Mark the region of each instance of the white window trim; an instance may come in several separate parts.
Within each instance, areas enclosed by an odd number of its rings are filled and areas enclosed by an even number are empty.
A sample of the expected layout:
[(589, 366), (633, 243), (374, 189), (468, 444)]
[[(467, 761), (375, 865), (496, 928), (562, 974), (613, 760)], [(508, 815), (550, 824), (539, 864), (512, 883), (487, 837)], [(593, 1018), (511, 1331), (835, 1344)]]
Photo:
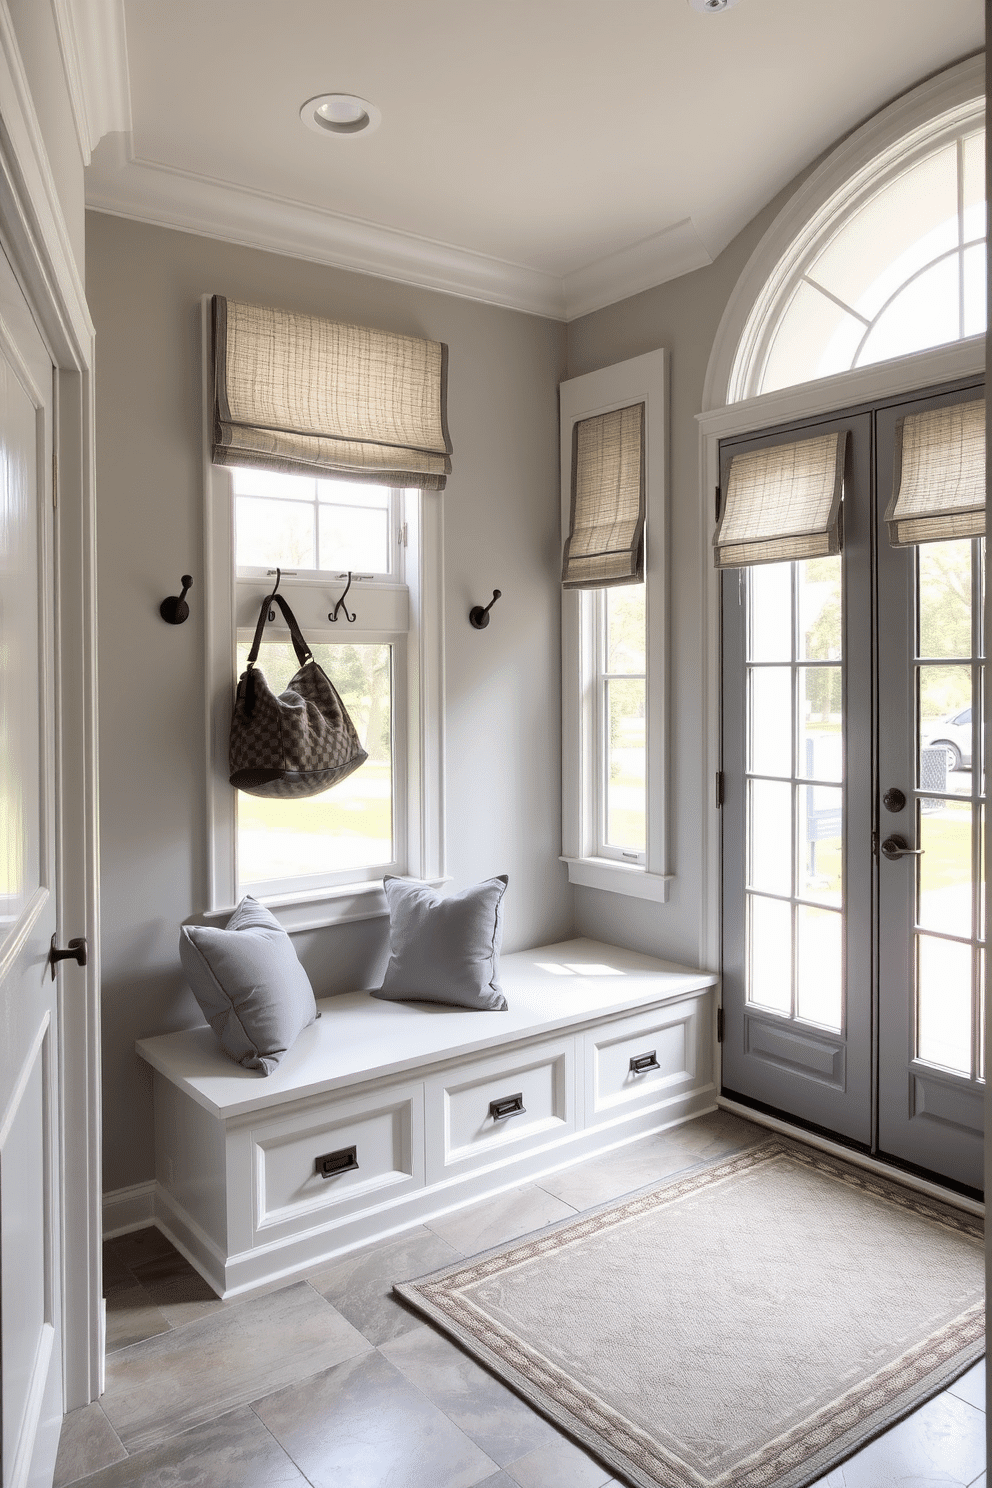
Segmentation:
[[(409, 595), (409, 626), (405, 638), (406, 675), (397, 695), (405, 697), (406, 782), (405, 787), (405, 875), (436, 886), (446, 881), (444, 791), (443, 510), (440, 492), (407, 492), (402, 519), (406, 525), (405, 579)], [(203, 395), (205, 696), (206, 742), (205, 858), (206, 902), (201, 917), (207, 922), (221, 921), (232, 914), (237, 894), (235, 793), (228, 781), (228, 747), (235, 683), (237, 635), (232, 483), (231, 473), (211, 462), (211, 345), (210, 296), (201, 301)], [(354, 881), (292, 892), (259, 896), (291, 934), (389, 914), (380, 878), (367, 878), (367, 870), (356, 870)], [(347, 639), (368, 639), (356, 632)]]
[(598, 854), (600, 738), (596, 693), (597, 647), (592, 596), (588, 591), (562, 590), (562, 855), (572, 883), (657, 902), (666, 902), (673, 877), (668, 864), (667, 700), (667, 440), (668, 408), (667, 353), (661, 349), (561, 383), (560, 391), (562, 546), (568, 535), (571, 503), (572, 428), (577, 421), (640, 402), (645, 403), (645, 468), (646, 502), (645, 546), (647, 702), (646, 729), (647, 846), (644, 864), (633, 864)]

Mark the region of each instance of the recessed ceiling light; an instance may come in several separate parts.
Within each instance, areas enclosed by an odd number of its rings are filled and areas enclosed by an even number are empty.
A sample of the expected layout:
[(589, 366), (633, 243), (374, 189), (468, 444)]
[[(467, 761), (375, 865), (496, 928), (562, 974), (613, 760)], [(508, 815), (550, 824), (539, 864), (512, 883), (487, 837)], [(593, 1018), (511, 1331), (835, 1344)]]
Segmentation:
[(371, 103), (355, 95), (343, 93), (329, 93), (309, 99), (301, 108), (300, 116), (305, 125), (316, 133), (338, 135), (354, 135), (370, 132), (377, 128), (381, 120), (381, 112)]
[(714, 14), (724, 11), (738, 4), (740, 0), (688, 0), (688, 4), (694, 10), (701, 13)]

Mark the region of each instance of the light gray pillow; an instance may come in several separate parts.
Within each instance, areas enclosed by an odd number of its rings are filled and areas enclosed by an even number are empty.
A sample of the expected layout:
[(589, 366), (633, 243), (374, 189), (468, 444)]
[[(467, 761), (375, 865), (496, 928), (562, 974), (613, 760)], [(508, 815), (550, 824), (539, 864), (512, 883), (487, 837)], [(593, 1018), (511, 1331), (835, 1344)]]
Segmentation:
[(272, 1073), (302, 1031), (317, 1017), (314, 993), (287, 932), (264, 906), (246, 895), (224, 928), (183, 925), (180, 932), (180, 959), (191, 988), (205, 1016), (230, 1058), (245, 1068)]
[(503, 874), (443, 899), (421, 882), (389, 877), (383, 881), (390, 917), (390, 957), (382, 986), (371, 995), (386, 1000), (414, 1000), (448, 1004), (481, 1010), (506, 1010), (507, 1004), (497, 981), (502, 931), (501, 902), (509, 880)]

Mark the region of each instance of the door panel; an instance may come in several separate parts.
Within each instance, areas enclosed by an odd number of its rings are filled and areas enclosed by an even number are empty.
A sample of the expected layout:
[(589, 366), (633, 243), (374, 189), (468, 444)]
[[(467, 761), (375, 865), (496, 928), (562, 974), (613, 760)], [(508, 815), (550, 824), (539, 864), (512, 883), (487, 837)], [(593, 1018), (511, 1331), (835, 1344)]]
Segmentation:
[(49, 949), (57, 925), (54, 820), (54, 608), (51, 475), (51, 362), (6, 259), (0, 253), (0, 744), (4, 765), (0, 787), (0, 1173), (0, 1356), (2, 1360), (2, 1488), (50, 1483), (61, 1421), (60, 1234), (58, 1164), (57, 989), (50, 972)]
[[(979, 1008), (983, 983), (982, 839), (985, 808), (980, 721), (983, 684), (983, 543), (964, 539), (896, 550), (888, 543), (882, 518), (892, 487), (892, 458), (896, 421), (904, 415), (942, 404), (975, 399), (973, 389), (937, 398), (920, 399), (878, 412), (878, 636), (881, 709), (879, 718), (880, 842), (896, 835), (924, 856), (879, 857), (879, 1150), (976, 1188), (982, 1188), (983, 1094)], [(883, 797), (894, 787), (904, 793), (906, 805), (892, 810)]]
[(806, 425), (802, 430), (729, 442), (721, 449), (724, 472), (735, 452), (847, 427), (842, 557), (732, 571), (723, 577), (724, 953), (724, 1090), (826, 1130), (878, 1153), (977, 1189), (982, 1187), (985, 791), (982, 763), (984, 543), (974, 539), (893, 549), (883, 517), (892, 489), (896, 421), (909, 412), (976, 397), (974, 386)]
[[(868, 493), (871, 487), (871, 425), (868, 416), (820, 421), (807, 434), (847, 430), (843, 555), (800, 564), (773, 564), (726, 573), (723, 578), (724, 766), (724, 1089), (798, 1116), (868, 1147), (871, 1140), (872, 1025), (870, 920), (845, 912), (845, 905), (872, 903), (870, 721), (862, 715), (872, 696), (869, 593), (870, 549)], [(737, 450), (796, 440), (795, 432), (723, 446), (724, 471)]]

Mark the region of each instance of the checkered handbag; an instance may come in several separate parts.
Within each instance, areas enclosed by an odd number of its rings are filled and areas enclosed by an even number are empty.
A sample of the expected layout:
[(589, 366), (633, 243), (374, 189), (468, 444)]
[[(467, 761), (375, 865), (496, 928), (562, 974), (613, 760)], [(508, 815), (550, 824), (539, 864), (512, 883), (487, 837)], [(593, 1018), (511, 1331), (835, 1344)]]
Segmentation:
[[(238, 684), (231, 726), (229, 752), (230, 784), (249, 794), (262, 797), (295, 798), (317, 795), (351, 774), (368, 759), (353, 723), (336, 689), (314, 658), (292, 612), (282, 596), (274, 592), (263, 600), (247, 667)], [(300, 668), (278, 697), (271, 690), (256, 664), (267, 614), (273, 602), (278, 604), (288, 627)]]

